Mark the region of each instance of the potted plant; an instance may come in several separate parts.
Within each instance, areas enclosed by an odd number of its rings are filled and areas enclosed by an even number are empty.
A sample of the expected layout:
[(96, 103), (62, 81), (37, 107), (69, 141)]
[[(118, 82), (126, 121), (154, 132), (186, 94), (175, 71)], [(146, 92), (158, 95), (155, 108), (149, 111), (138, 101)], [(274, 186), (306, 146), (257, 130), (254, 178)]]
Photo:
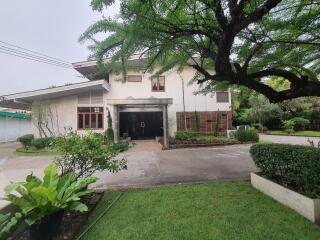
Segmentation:
[(59, 229), (62, 218), (63, 212), (65, 209), (83, 212), (88, 210), (87, 206), (80, 201), (81, 197), (94, 191), (87, 189), (88, 185), (95, 182), (98, 178), (91, 177), (76, 179), (74, 173), (69, 173), (62, 176), (58, 176), (58, 167), (54, 164), (50, 164), (44, 171), (44, 176), (42, 180), (32, 175), (28, 175), (25, 182), (18, 182), (12, 183), (5, 188), (5, 195), (4, 199), (10, 202), (18, 208), (24, 220), (30, 227), (30, 240), (50, 240), (59, 233)]

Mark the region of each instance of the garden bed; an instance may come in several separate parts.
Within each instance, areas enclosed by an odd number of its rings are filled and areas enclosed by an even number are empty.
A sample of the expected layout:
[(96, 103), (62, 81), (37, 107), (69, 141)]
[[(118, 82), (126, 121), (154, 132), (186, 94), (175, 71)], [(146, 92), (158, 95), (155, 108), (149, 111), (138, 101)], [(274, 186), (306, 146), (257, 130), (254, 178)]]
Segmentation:
[(184, 148), (201, 147), (219, 146), (226, 145), (230, 145), (239, 144), (241, 143), (235, 140), (225, 141), (181, 141), (173, 140), (175, 141), (170, 141), (169, 148), (170, 149)]
[[(98, 203), (101, 199), (103, 195), (103, 193), (93, 193), (83, 197), (82, 202), (86, 204), (88, 207), (88, 212), (83, 213), (72, 211), (64, 211), (63, 215), (60, 232), (58, 236), (53, 239), (55, 240), (70, 240), (75, 239), (75, 238), (82, 229), (82, 226), (87, 222), (88, 218), (97, 205)], [(15, 240), (29, 240), (29, 229), (27, 226), (26, 228), (13, 239)]]
[(305, 196), (279, 184), (264, 177), (260, 175), (255, 173), (251, 173), (251, 182), (252, 186), (267, 195), (271, 197), (277, 201), (293, 209), (299, 213), (306, 218), (315, 223), (320, 224), (320, 199), (313, 199)]
[(277, 130), (271, 130), (266, 132), (263, 134), (271, 135), (275, 135), (292, 136), (309, 137), (320, 137), (320, 131), (298, 131), (291, 133), (285, 132), (287, 131)]

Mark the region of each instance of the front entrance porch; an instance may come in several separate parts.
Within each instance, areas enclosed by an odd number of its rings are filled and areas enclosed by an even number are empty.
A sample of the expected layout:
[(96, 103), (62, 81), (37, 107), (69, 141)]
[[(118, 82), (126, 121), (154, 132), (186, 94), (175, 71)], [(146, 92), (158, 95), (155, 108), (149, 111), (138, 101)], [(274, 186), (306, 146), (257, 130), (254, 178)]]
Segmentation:
[(154, 139), (157, 137), (163, 137), (163, 112), (120, 112), (120, 137), (124, 133), (128, 133), (132, 140), (136, 140), (141, 139)]
[(169, 147), (169, 140), (168, 117), (168, 105), (173, 103), (172, 98), (157, 98), (135, 99), (132, 98), (128, 99), (108, 99), (107, 104), (113, 106), (113, 119), (114, 127), (115, 141), (118, 142), (122, 133), (126, 132), (134, 139), (148, 139), (158, 137), (163, 137), (164, 147), (167, 148)]

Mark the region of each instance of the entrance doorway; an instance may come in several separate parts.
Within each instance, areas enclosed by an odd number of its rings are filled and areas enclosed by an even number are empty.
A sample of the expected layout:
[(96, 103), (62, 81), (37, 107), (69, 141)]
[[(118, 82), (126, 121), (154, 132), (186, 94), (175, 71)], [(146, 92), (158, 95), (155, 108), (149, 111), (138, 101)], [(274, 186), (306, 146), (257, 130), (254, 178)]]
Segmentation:
[(120, 112), (120, 137), (124, 133), (128, 133), (132, 139), (151, 139), (157, 136), (163, 136), (163, 112)]

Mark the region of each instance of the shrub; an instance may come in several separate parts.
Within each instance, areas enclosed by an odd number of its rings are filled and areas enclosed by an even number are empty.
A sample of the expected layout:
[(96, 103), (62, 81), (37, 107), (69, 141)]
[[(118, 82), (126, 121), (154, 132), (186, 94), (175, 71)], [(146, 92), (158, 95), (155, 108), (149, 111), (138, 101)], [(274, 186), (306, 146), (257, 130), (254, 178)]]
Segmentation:
[(289, 134), (294, 132), (294, 123), (295, 125), (294, 121), (290, 120), (285, 120), (287, 121), (283, 121), (283, 126), (286, 132), (289, 133)]
[(18, 212), (14, 214), (14, 215), (10, 213), (4, 214), (0, 214), (0, 239), (2, 240), (9, 239), (10, 235), (18, 228), (20, 222), (22, 222), (23, 218), (21, 217), (23, 217), (21, 213)]
[(291, 119), (291, 121), (295, 122), (293, 127), (294, 131), (301, 131), (306, 129), (306, 128), (310, 123), (311, 122), (307, 119), (300, 117), (296, 117)]
[(31, 146), (37, 149), (41, 149), (46, 147), (45, 144), (46, 143), (42, 140), (44, 139), (38, 138), (34, 139), (33, 139), (31, 143)]
[(127, 143), (121, 142), (117, 143), (112, 143), (111, 147), (113, 147), (116, 151), (120, 152), (124, 152), (125, 151), (129, 149), (127, 148), (129, 148)]
[[(98, 179), (94, 177), (85, 178), (76, 180), (72, 172), (61, 177), (58, 174), (58, 167), (54, 164), (50, 164), (44, 171), (43, 181), (32, 175), (28, 175), (25, 182), (20, 182), (12, 183), (5, 188), (5, 199), (18, 207), (25, 220), (28, 225), (39, 223), (46, 217), (65, 209), (73, 210), (83, 212), (87, 211), (88, 209), (86, 205), (80, 202), (80, 197), (92, 192), (94, 190), (87, 190), (88, 185), (95, 182)], [(17, 191), (18, 195), (12, 193)]]
[(320, 149), (306, 146), (282, 144), (256, 144), (251, 147), (250, 153), (257, 167), (261, 170), (261, 174), (272, 180), (279, 182), (283, 185), (291, 187), (297, 191), (305, 194), (310, 197), (319, 198), (320, 196)]
[(175, 138), (176, 140), (185, 141), (195, 141), (196, 139), (196, 137), (192, 132), (188, 131), (178, 131), (176, 134)]
[(126, 169), (126, 161), (124, 158), (120, 159), (117, 158), (119, 151), (113, 147), (113, 144), (102, 145), (101, 139), (97, 136), (92, 133), (89, 133), (83, 136), (77, 135), (76, 133), (72, 133), (65, 137), (58, 140), (55, 144), (55, 149), (62, 154), (55, 160), (60, 167), (63, 175), (72, 172), (76, 174), (76, 178), (87, 177), (92, 175), (95, 171), (99, 171), (108, 170), (111, 172), (117, 172), (123, 169)]
[(108, 122), (108, 127), (105, 133), (106, 140), (109, 142), (113, 142), (114, 140), (114, 132), (112, 128), (112, 118), (109, 110), (108, 109), (107, 121), (108, 119), (107, 124)]
[(268, 129), (268, 128), (259, 123), (258, 123), (251, 124), (252, 127), (259, 131), (267, 131)]
[(17, 141), (19, 141), (24, 147), (24, 148), (28, 149), (31, 145), (32, 140), (34, 139), (34, 135), (32, 134), (26, 134), (28, 135), (24, 135), (18, 138)]
[(123, 139), (124, 138), (125, 139), (129, 138), (129, 134), (125, 132), (122, 134)]
[(258, 142), (259, 140), (259, 135), (256, 131), (255, 129), (250, 129), (252, 128), (247, 129), (239, 128), (235, 133), (235, 138), (239, 141), (243, 143), (248, 142)]

